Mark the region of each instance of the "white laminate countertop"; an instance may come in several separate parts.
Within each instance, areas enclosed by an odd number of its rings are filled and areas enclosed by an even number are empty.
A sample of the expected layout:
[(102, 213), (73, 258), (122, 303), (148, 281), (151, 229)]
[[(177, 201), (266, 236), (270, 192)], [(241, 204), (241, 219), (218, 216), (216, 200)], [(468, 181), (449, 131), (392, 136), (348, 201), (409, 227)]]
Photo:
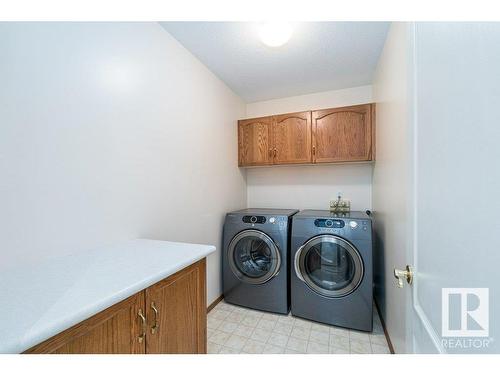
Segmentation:
[(144, 289), (205, 257), (215, 251), (215, 246), (140, 239), (122, 243), (72, 255), (51, 259), (47, 262), (28, 265), (0, 272), (0, 353), (20, 353)]

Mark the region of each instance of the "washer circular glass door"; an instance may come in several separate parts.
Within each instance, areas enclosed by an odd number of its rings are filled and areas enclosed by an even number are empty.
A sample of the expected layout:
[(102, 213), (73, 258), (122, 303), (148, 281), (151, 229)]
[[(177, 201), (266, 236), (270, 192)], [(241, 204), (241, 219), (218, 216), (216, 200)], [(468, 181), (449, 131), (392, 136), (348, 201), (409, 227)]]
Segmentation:
[(332, 298), (344, 296), (354, 291), (359, 285), (363, 277), (364, 272), (362, 259), (356, 248), (342, 238), (332, 235), (327, 234), (314, 237), (299, 248), (295, 255), (295, 271), (298, 277), (310, 288), (314, 291), (323, 296)]
[(242, 281), (252, 284), (261, 284), (267, 282), (277, 274), (280, 268), (281, 260), (279, 249), (272, 239), (266, 234), (257, 230), (244, 230), (236, 235), (230, 242), (228, 250), (228, 263), (233, 273)]

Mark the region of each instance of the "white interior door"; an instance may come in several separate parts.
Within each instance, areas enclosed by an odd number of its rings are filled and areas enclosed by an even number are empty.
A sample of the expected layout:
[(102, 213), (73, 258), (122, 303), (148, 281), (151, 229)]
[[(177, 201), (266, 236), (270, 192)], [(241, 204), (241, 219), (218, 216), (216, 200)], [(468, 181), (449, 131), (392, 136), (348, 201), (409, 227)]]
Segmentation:
[[(414, 54), (413, 69), (413, 157), (413, 231), (409, 257), (415, 269), (415, 278), (411, 289), (411, 300), (408, 304), (408, 328), (407, 351), (420, 352), (477, 353), (500, 353), (500, 336), (499, 325), (495, 318), (500, 316), (500, 284), (498, 280), (500, 260), (500, 164), (500, 23), (416, 23), (413, 29)], [(474, 289), (446, 291), (446, 298), (443, 306), (443, 288), (489, 288), (489, 296)], [(445, 329), (451, 330), (451, 336), (443, 336), (443, 322)]]

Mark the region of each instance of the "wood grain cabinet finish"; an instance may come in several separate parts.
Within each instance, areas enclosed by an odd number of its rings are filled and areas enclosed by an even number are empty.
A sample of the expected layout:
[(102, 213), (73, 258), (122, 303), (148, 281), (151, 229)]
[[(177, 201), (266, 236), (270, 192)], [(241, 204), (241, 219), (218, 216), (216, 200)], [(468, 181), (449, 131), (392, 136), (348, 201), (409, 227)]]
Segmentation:
[(206, 287), (205, 283), (206, 261), (203, 259), (192, 265), (124, 300), (26, 351), (25, 353), (52, 354), (157, 354), (206, 353)]
[(273, 123), (273, 139), (274, 143), (273, 164), (302, 164), (312, 162), (311, 147), (311, 111), (306, 112), (301, 112), (275, 116)]
[(146, 343), (146, 351), (153, 354), (164, 353), (191, 354), (206, 353), (206, 313), (205, 268), (195, 264), (181, 272), (146, 289), (146, 304), (148, 308), (147, 319), (150, 323), (149, 332)]
[(264, 117), (260, 118), (245, 120), (240, 120), (238, 123), (238, 148), (239, 166), (269, 165), (273, 163), (272, 134), (272, 117)]
[(373, 160), (374, 154), (374, 131), (373, 118), (374, 104), (363, 105), (321, 110), (312, 112), (313, 146), (313, 163), (320, 163), (345, 162), (360, 161), (368, 161)]
[(375, 103), (356, 106), (301, 112), (250, 119), (239, 121), (239, 167), (262, 166), (276, 164), (299, 164), (353, 162), (372, 161), (375, 155), (374, 143), (375, 115), (374, 117)]
[(26, 353), (41, 354), (145, 354), (145, 342), (137, 340), (141, 330), (141, 325), (137, 318), (140, 308), (144, 312), (145, 294), (141, 292), (132, 296), (121, 302), (116, 304), (101, 312), (26, 351)]

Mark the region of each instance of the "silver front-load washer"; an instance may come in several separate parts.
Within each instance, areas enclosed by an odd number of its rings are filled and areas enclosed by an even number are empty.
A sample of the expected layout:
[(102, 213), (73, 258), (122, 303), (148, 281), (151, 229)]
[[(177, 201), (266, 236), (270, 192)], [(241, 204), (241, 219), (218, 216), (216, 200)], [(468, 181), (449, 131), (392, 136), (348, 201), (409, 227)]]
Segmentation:
[(245, 209), (227, 214), (224, 226), (222, 260), (224, 298), (226, 302), (250, 308), (277, 313), (288, 314), (290, 305), (289, 284), (289, 251), (291, 218), (299, 210), (265, 209)]

